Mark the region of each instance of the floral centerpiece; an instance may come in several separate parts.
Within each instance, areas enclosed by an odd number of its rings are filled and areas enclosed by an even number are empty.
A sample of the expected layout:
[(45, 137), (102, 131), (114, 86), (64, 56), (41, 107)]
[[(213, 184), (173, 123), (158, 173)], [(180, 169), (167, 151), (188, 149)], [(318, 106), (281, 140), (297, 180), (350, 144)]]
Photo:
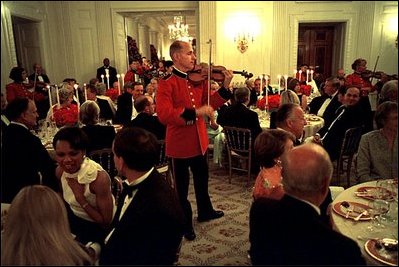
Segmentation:
[(117, 99), (119, 95), (119, 91), (117, 89), (111, 88), (109, 89), (105, 92), (106, 97), (107, 96), (110, 97), (113, 102), (115, 102)]
[(300, 91), (307, 96), (310, 96), (312, 89), (311, 85), (300, 85)]
[(53, 115), (52, 119), (56, 124), (58, 128), (67, 125), (73, 125), (71, 126), (77, 125), (78, 121), (78, 116), (79, 112), (78, 110), (78, 106), (74, 104), (70, 104), (69, 106), (63, 107), (58, 108), (58, 105), (54, 105), (53, 108)]
[[(279, 107), (280, 101), (280, 95), (276, 94), (274, 95), (268, 95), (268, 108), (269, 110), (273, 109), (277, 109)], [(261, 110), (265, 110), (266, 106), (266, 96), (264, 96), (264, 97), (258, 100), (257, 103), (257, 107)]]

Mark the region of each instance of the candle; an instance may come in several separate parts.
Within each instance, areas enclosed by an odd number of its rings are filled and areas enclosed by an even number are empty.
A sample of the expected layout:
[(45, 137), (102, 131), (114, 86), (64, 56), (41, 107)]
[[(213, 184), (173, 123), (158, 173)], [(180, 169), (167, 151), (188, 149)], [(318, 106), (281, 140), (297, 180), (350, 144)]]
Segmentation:
[(287, 90), (288, 76), (289, 75), (284, 75), (285, 83), (285, 90)]
[(260, 95), (262, 95), (262, 84), (263, 78), (262, 80), (262, 76), (261, 74), (258, 78), (260, 79)]
[(281, 75), (277, 75), (278, 81), (278, 93), (280, 96), (280, 91), (281, 87), (280, 82), (281, 84)]
[(313, 76), (314, 70), (310, 70), (310, 81), (314, 80), (313, 79)]
[(266, 80), (265, 84), (266, 90), (265, 89), (266, 104), (265, 109), (267, 113), (268, 107), (268, 87), (267, 83), (268, 77), (266, 74)]
[(120, 74), (117, 74), (118, 84), (118, 95), (122, 94), (121, 93), (120, 82), (119, 78), (120, 80)]
[(122, 73), (121, 75), (122, 87), (123, 89), (124, 87), (124, 80), (125, 74)]
[(87, 98), (87, 92), (86, 83), (84, 83), (84, 87), (85, 101), (89, 100)]
[[(78, 114), (79, 114), (79, 110), (80, 104), (78, 90), (78, 85), (76, 84), (75, 83), (74, 87), (76, 91), (76, 100), (77, 104)], [(77, 116), (79, 117), (79, 115)]]
[(298, 70), (294, 69), (294, 76), (297, 80), (297, 71)]
[(52, 106), (52, 101), (51, 88), (48, 84), (46, 87), (48, 91), (49, 101), (50, 109)]
[(56, 89), (56, 93), (57, 103), (58, 108), (60, 108), (60, 101), (59, 94), (59, 90), (57, 85), (55, 85)]
[(101, 74), (102, 83), (104, 83), (104, 76), (105, 75)]
[(302, 81), (302, 70), (299, 70), (298, 74), (299, 72), (299, 81)]
[(308, 82), (309, 70), (307, 68), (306, 73), (306, 82)]
[(110, 89), (109, 76), (109, 74), (106, 75), (107, 81), (107, 88), (105, 89)]

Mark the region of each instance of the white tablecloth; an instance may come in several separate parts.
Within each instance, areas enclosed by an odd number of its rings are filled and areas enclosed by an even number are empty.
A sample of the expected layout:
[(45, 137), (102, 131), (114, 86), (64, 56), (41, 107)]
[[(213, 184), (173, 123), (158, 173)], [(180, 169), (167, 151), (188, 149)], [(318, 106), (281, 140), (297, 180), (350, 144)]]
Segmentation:
[[(364, 256), (366, 260), (368, 265), (381, 265), (383, 264), (374, 259), (365, 251), (364, 247), (365, 243), (368, 239), (375, 238), (391, 238), (398, 239), (398, 229), (396, 224), (387, 226), (383, 229), (379, 229), (375, 234), (370, 234), (367, 229), (367, 226), (371, 224), (371, 220), (359, 221), (355, 221), (351, 219), (347, 219), (339, 215), (332, 210), (331, 213), (331, 218), (333, 225), (334, 229), (343, 234), (356, 241), (361, 249)], [(336, 203), (344, 201), (355, 202), (367, 205), (370, 201), (361, 197), (357, 197), (355, 193), (359, 187), (370, 186), (376, 187), (376, 181), (370, 181), (372, 182), (367, 182), (353, 186), (340, 193), (332, 203), (332, 207)], [(393, 205), (397, 205), (397, 202), (389, 202)]]

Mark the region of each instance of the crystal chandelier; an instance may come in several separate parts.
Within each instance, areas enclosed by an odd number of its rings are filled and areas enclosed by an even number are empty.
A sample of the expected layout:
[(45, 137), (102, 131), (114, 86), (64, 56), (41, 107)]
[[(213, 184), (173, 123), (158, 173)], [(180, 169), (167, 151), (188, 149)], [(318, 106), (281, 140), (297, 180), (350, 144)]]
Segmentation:
[(174, 24), (168, 25), (170, 39), (175, 40), (185, 40), (190, 39), (190, 37), (188, 31), (188, 25), (183, 23), (183, 17), (181, 16), (175, 16), (174, 19)]

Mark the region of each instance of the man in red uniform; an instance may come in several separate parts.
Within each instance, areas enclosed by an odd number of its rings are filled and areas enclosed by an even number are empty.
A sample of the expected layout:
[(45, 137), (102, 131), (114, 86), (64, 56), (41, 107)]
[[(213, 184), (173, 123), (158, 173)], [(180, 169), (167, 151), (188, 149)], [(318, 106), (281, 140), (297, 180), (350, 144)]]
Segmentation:
[(187, 219), (185, 234), (186, 239), (193, 240), (196, 236), (193, 228), (191, 204), (188, 200), (189, 178), (189, 167), (192, 172), (196, 197), (198, 216), (198, 221), (202, 222), (222, 217), (225, 213), (213, 209), (208, 192), (208, 164), (205, 155), (208, 145), (207, 131), (204, 116), (209, 117), (213, 115), (214, 110), (231, 98), (232, 93), (227, 89), (233, 77), (233, 72), (229, 70), (223, 71), (225, 79), (222, 87), (208, 99), (208, 88), (206, 80), (195, 84), (188, 79), (187, 72), (193, 69), (197, 58), (190, 43), (176, 40), (170, 47), (170, 55), (174, 64), (173, 73), (165, 77), (159, 82), (157, 97), (157, 114), (161, 122), (167, 126), (166, 137), (166, 154), (171, 158), (176, 187), (182, 207)]

